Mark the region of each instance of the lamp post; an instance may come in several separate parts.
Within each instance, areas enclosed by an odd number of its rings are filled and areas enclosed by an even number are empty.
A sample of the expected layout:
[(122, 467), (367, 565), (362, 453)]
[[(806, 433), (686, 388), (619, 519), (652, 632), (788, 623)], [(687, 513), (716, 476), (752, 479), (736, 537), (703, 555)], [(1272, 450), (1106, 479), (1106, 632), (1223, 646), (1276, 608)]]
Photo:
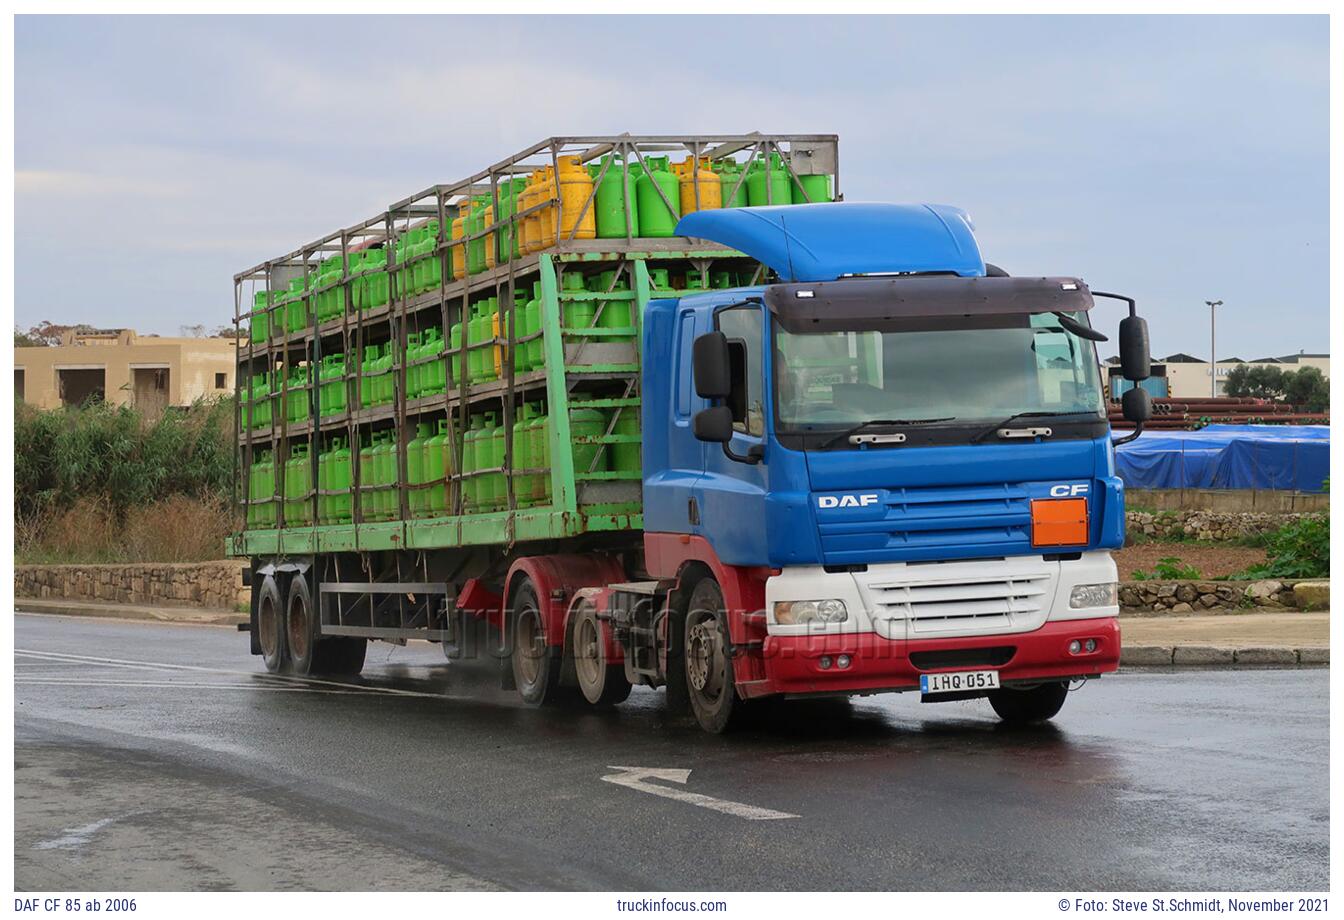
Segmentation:
[(1216, 331), (1215, 308), (1223, 304), (1222, 300), (1210, 300), (1205, 302), (1210, 307), (1211, 339), (1211, 398), (1217, 397), (1216, 383), (1217, 364), (1216, 359)]

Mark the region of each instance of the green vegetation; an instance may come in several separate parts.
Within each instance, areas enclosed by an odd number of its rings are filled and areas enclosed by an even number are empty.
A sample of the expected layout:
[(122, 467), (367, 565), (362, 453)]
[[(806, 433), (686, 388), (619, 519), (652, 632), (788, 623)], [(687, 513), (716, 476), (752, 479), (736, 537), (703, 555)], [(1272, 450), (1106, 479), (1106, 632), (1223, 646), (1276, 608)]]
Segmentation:
[(229, 498), (232, 486), (232, 400), (224, 399), (166, 411), (152, 420), (132, 408), (93, 403), (81, 408), (45, 411), (15, 402), (15, 550), (19, 562), (194, 561), (221, 557), (223, 536), (230, 530)]
[(1285, 401), (1307, 412), (1324, 412), (1329, 406), (1329, 386), (1321, 371), (1315, 367), (1305, 366), (1296, 371), (1287, 371), (1272, 365), (1250, 367), (1244, 364), (1237, 364), (1229, 370), (1225, 382), (1225, 392), (1230, 397), (1252, 397)]
[(1151, 572), (1136, 570), (1131, 573), (1131, 580), (1142, 581), (1198, 580), (1202, 577), (1200, 572), (1193, 567), (1183, 564), (1178, 557), (1164, 557), (1157, 562)]
[(1234, 577), (1244, 579), (1275, 578), (1290, 579), (1324, 578), (1329, 576), (1329, 548), (1330, 528), (1328, 515), (1306, 516), (1265, 536), (1264, 542), (1267, 552), (1267, 563), (1253, 566)]

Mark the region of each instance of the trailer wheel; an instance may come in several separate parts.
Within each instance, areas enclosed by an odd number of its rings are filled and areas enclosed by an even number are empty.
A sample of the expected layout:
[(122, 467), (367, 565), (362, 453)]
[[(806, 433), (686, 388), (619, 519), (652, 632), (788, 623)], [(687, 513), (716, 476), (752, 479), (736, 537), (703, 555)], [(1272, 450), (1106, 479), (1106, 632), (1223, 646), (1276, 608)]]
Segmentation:
[(992, 691), (988, 695), (989, 702), (994, 710), (1004, 722), (1017, 725), (1044, 722), (1055, 716), (1061, 709), (1068, 692), (1067, 684), (1057, 682), (1038, 685), (1028, 689), (1008, 688)]
[(745, 703), (737, 698), (726, 612), (721, 589), (712, 577), (704, 577), (691, 590), (685, 624), (685, 640), (683, 645), (687, 687), (692, 710), (699, 725), (708, 732), (721, 733), (733, 726), (740, 718)]
[(268, 672), (277, 673), (283, 667), (285, 654), (283, 604), (274, 575), (266, 575), (257, 589), (257, 619), (258, 641), (265, 666)]
[(632, 687), (625, 674), (624, 664), (609, 664), (606, 659), (601, 623), (596, 607), (585, 598), (577, 609), (572, 630), (571, 645), (577, 682), (586, 700), (596, 706), (610, 706), (622, 702), (629, 697)]
[(556, 650), (547, 645), (545, 628), (536, 591), (530, 580), (524, 580), (515, 592), (511, 613), (511, 642), (510, 657), (515, 685), (524, 702), (536, 707), (556, 700), (561, 666)]
[(293, 672), (301, 675), (352, 676), (359, 674), (363, 667), (367, 646), (367, 639), (352, 637), (320, 637), (316, 606), (306, 578), (296, 574), (291, 580), (286, 615), (286, 635)]

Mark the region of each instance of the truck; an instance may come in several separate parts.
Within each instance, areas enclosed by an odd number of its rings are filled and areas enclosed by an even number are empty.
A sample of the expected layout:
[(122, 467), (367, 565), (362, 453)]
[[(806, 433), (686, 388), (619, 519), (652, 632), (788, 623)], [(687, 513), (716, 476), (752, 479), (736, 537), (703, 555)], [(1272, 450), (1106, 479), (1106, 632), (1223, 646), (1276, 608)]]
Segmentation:
[[(237, 529), (227, 551), (248, 561), (250, 651), (271, 671), (352, 678), (361, 671), (368, 641), (426, 640), (497, 663), (501, 685), (533, 707), (570, 699), (617, 706), (638, 686), (657, 689), (708, 732), (724, 732), (765, 701), (912, 691), (928, 702), (986, 698), (1001, 720), (1018, 724), (1052, 719), (1070, 690), (1117, 668), (1120, 654), (1115, 550), (1124, 540), (1124, 501), (1107, 414), (1091, 311), (1098, 297), (1127, 303), (1117, 342), (1123, 376), (1138, 383), (1149, 375), (1148, 330), (1131, 297), (1093, 290), (1078, 276), (1013, 276), (983, 258), (968, 213), (950, 205), (849, 203), (840, 193), (835, 135), (747, 135), (551, 137), (459, 182), (434, 186), (363, 222), (235, 275), (239, 347)], [(1152, 408), (1139, 385), (1124, 392), (1123, 413), (1139, 433)]]

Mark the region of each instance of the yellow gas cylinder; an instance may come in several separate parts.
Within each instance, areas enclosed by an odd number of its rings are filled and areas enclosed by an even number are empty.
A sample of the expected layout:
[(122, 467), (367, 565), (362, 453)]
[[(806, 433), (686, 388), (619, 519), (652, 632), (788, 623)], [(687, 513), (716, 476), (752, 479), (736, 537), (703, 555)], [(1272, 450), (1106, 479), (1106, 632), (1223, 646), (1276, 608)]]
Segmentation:
[[(538, 249), (543, 250), (551, 248), (556, 245), (556, 212), (553, 204), (548, 204), (539, 211), (540, 236), (538, 242)], [(542, 171), (542, 178), (538, 186), (537, 202), (544, 202), (556, 198), (556, 184), (554, 170), (551, 166), (545, 166)]]
[(572, 234), (574, 239), (592, 239), (596, 237), (596, 211), (595, 202), (590, 202), (594, 187), (592, 178), (576, 156), (565, 156), (558, 159), (559, 172), (558, 177), (561, 217), (560, 240), (569, 240)]
[[(720, 176), (709, 167), (709, 158), (702, 158), (698, 166), (690, 156), (683, 162), (673, 166), (679, 182), (681, 216), (700, 210), (720, 209), (722, 205), (722, 190)], [(696, 182), (698, 178), (699, 207), (696, 204)]]
[[(463, 278), (467, 275), (465, 246), (460, 243), (450, 247), (452, 274), (453, 278)], [(460, 240), (465, 236), (464, 223), (470, 212), (471, 202), (469, 198), (459, 203), (458, 215), (451, 223), (451, 240)]]
[[(490, 269), (496, 266), (496, 235), (493, 231), (485, 236), (485, 266)], [(492, 202), (484, 208), (483, 227), (490, 227), (494, 222), (494, 206)]]
[[(522, 227), (522, 246), (524, 254), (536, 252), (540, 249), (541, 227), (540, 212), (532, 212), (523, 218)], [(526, 187), (520, 196), (520, 210), (528, 210), (535, 206), (539, 200), (540, 170), (529, 175)]]

